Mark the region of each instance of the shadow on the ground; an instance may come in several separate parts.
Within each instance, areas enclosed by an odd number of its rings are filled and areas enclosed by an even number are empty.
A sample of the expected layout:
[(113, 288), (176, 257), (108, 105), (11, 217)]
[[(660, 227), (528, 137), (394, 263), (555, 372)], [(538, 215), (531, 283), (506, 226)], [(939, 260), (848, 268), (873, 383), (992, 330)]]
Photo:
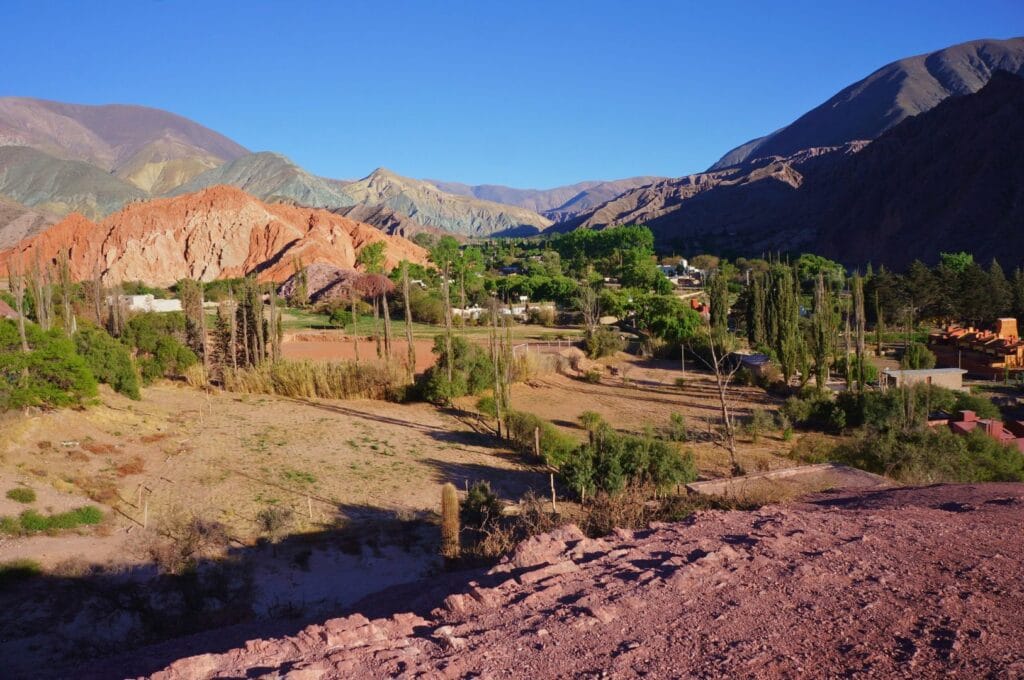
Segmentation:
[[(83, 569), (79, 574), (29, 576), (22, 580), (0, 577), (0, 657), (4, 658), (3, 678), (121, 678), (150, 674), (185, 656), (228, 651), (252, 639), (294, 635), (311, 623), (358, 612), (372, 619), (410, 610), (422, 615), (441, 605), (447, 593), (464, 587), (467, 581), (482, 576), (481, 569), (447, 573), (436, 556), (440, 532), (431, 514), (356, 505), (339, 505), (339, 514), (348, 520), (312, 533), (289, 536), (273, 544), (268, 542), (216, 551), (173, 574), (160, 573), (154, 563), (115, 572)], [(486, 475), (482, 469), (437, 466), (439, 476), (450, 473), (454, 482)], [(319, 593), (328, 588), (336, 598), (313, 602), (304, 599), (309, 591)], [(509, 482), (507, 488), (521, 488), (521, 482)], [(209, 524), (199, 533), (215, 531)], [(269, 606), (267, 592), (276, 594)], [(414, 568), (403, 574), (403, 564)]]

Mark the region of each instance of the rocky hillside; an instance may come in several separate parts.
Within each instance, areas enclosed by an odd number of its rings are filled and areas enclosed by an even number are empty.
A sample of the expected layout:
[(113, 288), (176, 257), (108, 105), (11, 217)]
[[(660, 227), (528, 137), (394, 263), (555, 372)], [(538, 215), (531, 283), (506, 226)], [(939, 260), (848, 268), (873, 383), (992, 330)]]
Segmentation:
[(569, 225), (595, 228), (631, 222), (648, 224), (661, 242), (686, 250), (755, 255), (768, 251), (802, 249), (831, 257), (854, 267), (870, 262), (900, 268), (914, 259), (935, 260), (941, 251), (970, 250), (981, 262), (996, 257), (1010, 268), (1020, 263), (1024, 249), (1024, 105), (1024, 79), (1000, 71), (976, 94), (950, 98), (931, 110), (904, 121), (869, 144), (853, 143), (839, 147), (804, 151), (785, 158), (766, 157), (717, 171), (670, 180), (629, 192)]
[(469, 197), (446, 193), (429, 182), (403, 177), (383, 168), (379, 168), (365, 178), (345, 185), (341, 190), (356, 204), (382, 205), (410, 217), (419, 223), (466, 236), (499, 236), (530, 235), (538, 233), (553, 224), (550, 220), (530, 210)]
[(0, 250), (11, 247), (26, 238), (34, 235), (48, 228), (57, 221), (57, 217), (47, 213), (32, 209), (11, 200), (0, 198)]
[(525, 208), (544, 215), (557, 222), (566, 220), (591, 209), (631, 189), (653, 183), (664, 178), (649, 176), (609, 181), (587, 181), (545, 190), (519, 189), (498, 185), (472, 185), (434, 180), (427, 180), (444, 192)]
[(269, 152), (260, 152), (247, 155), (201, 174), (172, 192), (172, 196), (191, 193), (219, 185), (234, 186), (266, 202), (282, 202), (308, 207), (330, 209), (353, 205), (355, 202), (326, 180), (309, 173), (284, 156)]
[(448, 595), (442, 579), (378, 594), (355, 608), (362, 612), (308, 627), (292, 638), (253, 640), (226, 653), (215, 635), (192, 638), (151, 656), (141, 652), (104, 670), (122, 676), (174, 654), (186, 656), (148, 677), (165, 680), (235, 677), (733, 677), (1016, 677), (1024, 673), (1024, 586), (1018, 569), (1024, 560), (1024, 542), (1017, 539), (1024, 516), (1024, 484), (990, 484), (971, 486), (938, 486), (845, 494), (838, 491), (801, 504), (767, 507), (755, 512), (705, 512), (684, 523), (658, 526), (643, 532), (620, 531), (602, 540), (588, 540), (572, 527), (528, 540), (507, 561)]
[(359, 251), (368, 244), (383, 241), (387, 243), (386, 266), (394, 266), (404, 259), (422, 263), (426, 261), (426, 251), (403, 238), (384, 235), (378, 229), (325, 211), (280, 204), (266, 204), (238, 189), (222, 186), (192, 194), (130, 205), (97, 223), (75, 213), (47, 230), (0, 253), (0, 269), (8, 262), (31, 262), (38, 254), (44, 261), (53, 259), (62, 248), (68, 250), (75, 279), (91, 279), (98, 271), (106, 283), (138, 279), (154, 285), (168, 285), (183, 277), (209, 280), (255, 274), (262, 280), (285, 281), (293, 272), (293, 257), (300, 257), (305, 264), (323, 263), (342, 268), (353, 268)]
[[(94, 219), (100, 218), (118, 209), (126, 203), (146, 198), (148, 194), (134, 185), (86, 162), (59, 158), (29, 147), (1, 146), (0, 151), (0, 196), (38, 210), (59, 215), (77, 212)], [(4, 229), (4, 222), (0, 222), (0, 229)]]
[(140, 106), (124, 105), (89, 106), (15, 97), (0, 98), (0, 145), (28, 146), (60, 158), (87, 162), (128, 182), (149, 193), (160, 193), (171, 189), (208, 169), (245, 155), (248, 151), (228, 138), (183, 117), (164, 111)]
[(788, 156), (807, 148), (837, 146), (855, 140), (872, 140), (907, 118), (928, 111), (947, 98), (976, 92), (984, 86), (995, 71), (1004, 70), (1024, 76), (1024, 37), (1005, 40), (978, 40), (953, 46), (931, 53), (907, 58), (888, 64), (865, 78), (849, 86), (787, 126), (764, 137), (750, 141), (725, 154), (710, 170), (716, 170), (761, 156)]

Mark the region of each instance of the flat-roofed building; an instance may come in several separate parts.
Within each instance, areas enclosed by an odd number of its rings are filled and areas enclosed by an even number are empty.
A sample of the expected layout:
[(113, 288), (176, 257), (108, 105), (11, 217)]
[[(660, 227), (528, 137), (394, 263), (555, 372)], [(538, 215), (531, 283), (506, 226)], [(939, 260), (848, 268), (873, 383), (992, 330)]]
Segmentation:
[(964, 369), (954, 368), (911, 369), (887, 369), (882, 372), (882, 387), (899, 387), (920, 384), (928, 384), (954, 390), (964, 391), (963, 376), (968, 372)]

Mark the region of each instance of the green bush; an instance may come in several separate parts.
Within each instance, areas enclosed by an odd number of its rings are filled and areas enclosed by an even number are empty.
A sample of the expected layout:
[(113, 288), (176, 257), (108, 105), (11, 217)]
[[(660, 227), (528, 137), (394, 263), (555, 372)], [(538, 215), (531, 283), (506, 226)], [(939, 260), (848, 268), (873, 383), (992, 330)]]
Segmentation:
[(602, 373), (599, 369), (590, 369), (583, 374), (583, 379), (587, 382), (591, 384), (597, 384), (601, 383)]
[(84, 327), (75, 334), (74, 339), (78, 354), (84, 358), (91, 371), (99, 381), (110, 385), (115, 391), (135, 400), (140, 400), (139, 377), (131, 357), (127, 349), (103, 330), (98, 328)]
[(588, 330), (584, 335), (584, 347), (587, 354), (591, 359), (597, 359), (615, 354), (615, 353), (624, 349), (625, 343), (618, 332), (612, 329), (603, 326), (592, 330)]
[[(857, 380), (860, 365), (863, 364), (864, 378), (865, 382), (871, 384), (877, 383), (879, 375), (878, 369), (875, 365), (863, 358), (859, 362), (855, 355), (849, 357), (850, 371), (850, 377), (851, 381)], [(833, 368), (833, 374), (842, 377), (846, 377), (847, 357), (840, 357)]]
[(642, 436), (618, 433), (599, 417), (589, 416), (584, 423), (589, 431), (589, 442), (576, 448), (568, 459), (561, 465), (560, 474), (564, 483), (582, 498), (601, 492), (615, 496), (628, 485), (650, 485), (659, 490), (669, 489), (678, 484), (693, 481), (697, 475), (695, 463), (691, 453), (681, 454), (674, 446), (647, 433)]
[(29, 559), (19, 559), (11, 560), (0, 563), (0, 590), (19, 583), (42, 574), (42, 567), (37, 561)]
[(832, 398), (832, 394), (809, 387), (803, 390), (800, 395), (788, 398), (781, 408), (781, 415), (790, 422), (804, 428), (831, 431), (839, 431), (847, 426), (847, 417), (845, 412)]
[(936, 356), (924, 344), (917, 342), (913, 342), (908, 345), (901, 358), (900, 363), (901, 368), (910, 370), (919, 369), (927, 369), (934, 368), (936, 364)]
[(8, 517), (0, 518), (0, 533), (13, 534), (30, 534), (74, 529), (84, 525), (92, 525), (99, 524), (103, 519), (103, 512), (94, 506), (84, 506), (71, 511), (45, 516), (34, 510), (27, 510), (21, 513), (17, 519)]
[(36, 500), (36, 493), (32, 489), (24, 487), (17, 487), (6, 491), (6, 497), (17, 502), (25, 504), (31, 503)]
[[(450, 404), (456, 397), (478, 394), (494, 384), (494, 369), (490, 356), (480, 347), (470, 343), (463, 337), (455, 336), (451, 339), (452, 347), (451, 358), (448, 352), (444, 335), (437, 335), (435, 339), (433, 351), (438, 357), (435, 365), (428, 369), (421, 378), (422, 393), (425, 399), (436, 404)], [(452, 368), (452, 379), (448, 380), (448, 367), (450, 363)]]
[(34, 324), (26, 324), (26, 335), (30, 349), (28, 353), (22, 352), (17, 326), (12, 320), (0, 319), (0, 410), (36, 406), (58, 407), (80, 405), (87, 399), (97, 394), (96, 380), (86, 363), (76, 352), (73, 343), (57, 329), (45, 332)]
[(676, 411), (670, 414), (669, 425), (666, 431), (666, 435), (671, 441), (680, 442), (687, 441), (689, 437), (688, 427), (684, 416)]
[(973, 432), (966, 436), (957, 436), (947, 430), (923, 427), (910, 430), (865, 431), (853, 441), (839, 445), (832, 453), (832, 460), (879, 474), (884, 474), (905, 483), (917, 484), (936, 483), (968, 483), (998, 481), (1024, 481), (1024, 458), (1015, 446), (1007, 446), (980, 431)]
[(502, 517), (502, 505), (497, 496), (491, 489), (489, 482), (481, 481), (470, 486), (465, 499), (461, 506), (460, 517), (462, 526), (472, 531), (484, 531)]
[(135, 350), (144, 385), (162, 377), (179, 377), (184, 375), (186, 369), (198, 363), (198, 358), (184, 343), (186, 335), (185, 316), (179, 312), (169, 313), (145, 313), (134, 316), (127, 323), (121, 340)]
[(509, 411), (506, 415), (506, 426), (509, 438), (522, 450), (528, 452), (533, 452), (535, 447), (535, 430), (540, 429), (540, 437), (541, 457), (546, 464), (556, 467), (560, 467), (569, 459), (577, 445), (576, 440), (562, 432), (550, 422), (544, 420), (533, 414), (519, 411)]

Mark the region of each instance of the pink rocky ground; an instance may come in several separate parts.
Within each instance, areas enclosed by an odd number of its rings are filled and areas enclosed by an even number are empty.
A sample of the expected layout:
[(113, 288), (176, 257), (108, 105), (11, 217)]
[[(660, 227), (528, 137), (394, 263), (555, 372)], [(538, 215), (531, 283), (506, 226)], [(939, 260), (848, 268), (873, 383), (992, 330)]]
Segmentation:
[(796, 505), (767, 507), (757, 512), (704, 512), (690, 521), (591, 541), (570, 527), (528, 541), (510, 558), (425, 617), (407, 613), (371, 620), (359, 614), (314, 625), (293, 637), (250, 641), (241, 649), (180, 659), (151, 677), (168, 680), (237, 677), (301, 680), (398, 676), (431, 678), (664, 677), (1024, 677), (1024, 484), (995, 484), (902, 489), (848, 496), (836, 494)]

